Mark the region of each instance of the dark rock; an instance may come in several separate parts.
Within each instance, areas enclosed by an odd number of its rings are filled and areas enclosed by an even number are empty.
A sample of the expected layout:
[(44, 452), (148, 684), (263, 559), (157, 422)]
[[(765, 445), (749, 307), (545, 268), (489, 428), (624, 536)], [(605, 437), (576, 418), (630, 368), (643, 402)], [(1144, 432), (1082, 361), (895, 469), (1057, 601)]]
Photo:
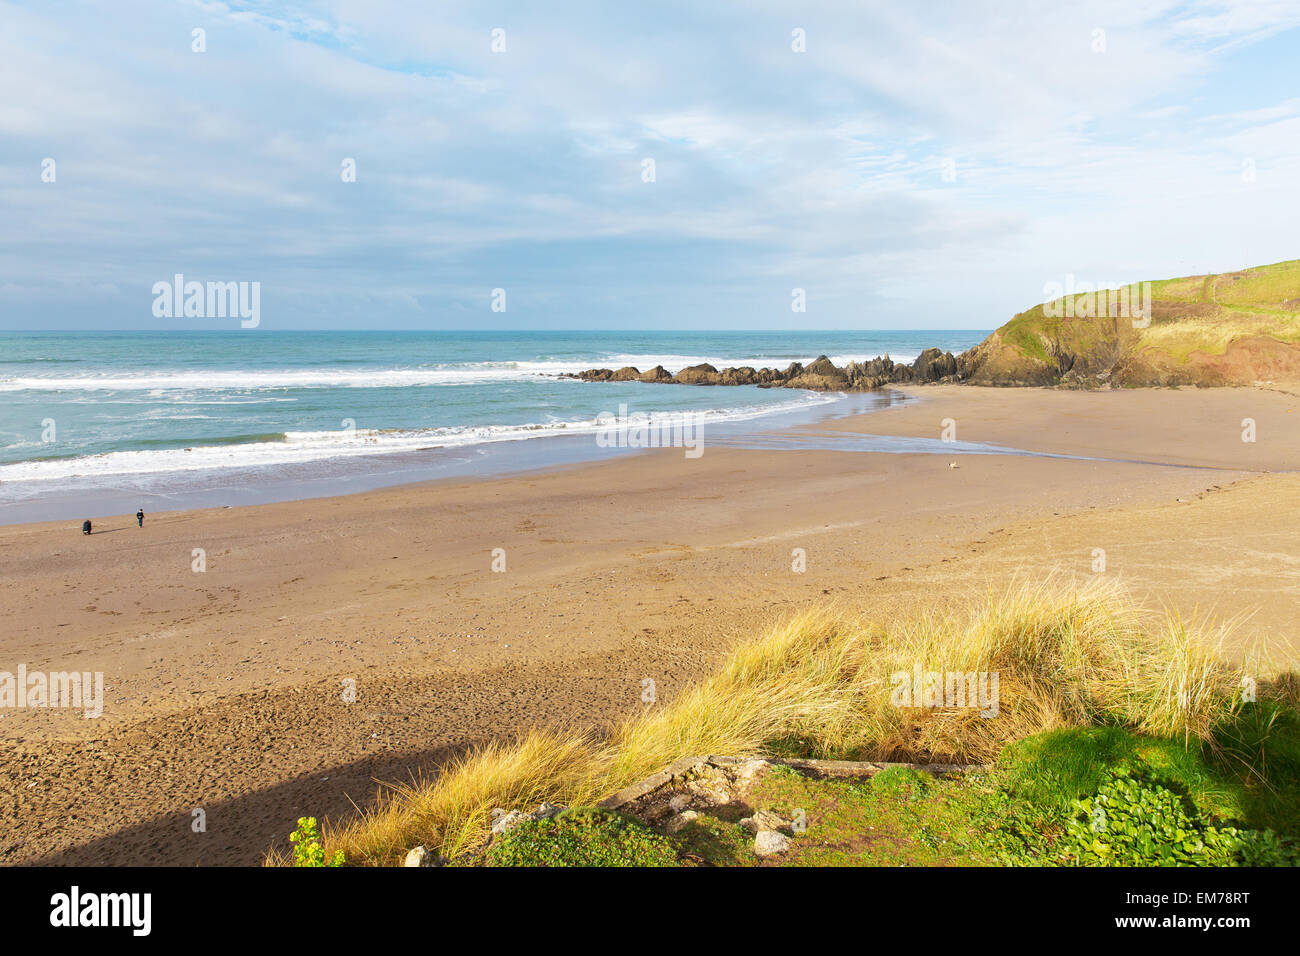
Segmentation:
[(957, 361), (950, 352), (944, 353), (936, 348), (930, 348), (923, 351), (913, 364), (913, 369), (916, 381), (923, 383), (936, 382), (947, 376), (953, 376), (957, 374)]
[(681, 370), (673, 378), (673, 382), (678, 384), (707, 385), (717, 384), (721, 381), (717, 369), (708, 363), (689, 367)]
[(748, 366), (720, 370), (707, 363), (685, 368), (674, 375), (659, 365), (641, 374), (635, 367), (625, 367), (618, 370), (596, 369), (560, 376), (594, 382), (615, 382), (630, 381), (698, 385), (753, 385), (764, 388), (785, 387), (822, 391), (868, 391), (903, 383), (965, 382), (979, 366), (973, 353), (965, 353), (955, 358), (951, 353), (932, 348), (925, 350), (912, 365), (895, 364), (888, 355), (861, 362), (851, 362), (843, 369), (839, 368), (824, 354), (806, 366), (794, 361), (784, 370), (765, 368), (756, 370)]
[(785, 381), (785, 387), (807, 389), (821, 391), (842, 391), (850, 387), (850, 381), (843, 371), (839, 369), (824, 356), (803, 370), (800, 374)]
[(738, 368), (727, 368), (721, 372), (719, 384), (726, 385), (747, 385), (754, 384), (758, 381), (756, 371), (751, 367), (742, 367)]
[(842, 376), (844, 373), (833, 364), (827, 356), (821, 355), (813, 362), (803, 369), (803, 373), (809, 375), (834, 376)]

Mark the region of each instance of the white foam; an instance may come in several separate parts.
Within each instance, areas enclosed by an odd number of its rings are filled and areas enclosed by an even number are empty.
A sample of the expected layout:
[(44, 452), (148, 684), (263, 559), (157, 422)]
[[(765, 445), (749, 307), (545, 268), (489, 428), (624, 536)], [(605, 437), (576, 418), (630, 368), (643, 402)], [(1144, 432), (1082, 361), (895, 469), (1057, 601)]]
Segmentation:
[(478, 384), (532, 377), (545, 373), (539, 370), (525, 370), (513, 364), (487, 368), (477, 367), (351, 370), (334, 368), (305, 370), (209, 370), (156, 373), (124, 373), (76, 377), (49, 376), (0, 379), (0, 391), (45, 390), (78, 391), (85, 390), (154, 392), (156, 398), (169, 391), (220, 390), (252, 391), (274, 389), (327, 388), (380, 388)]
[[(65, 375), (19, 376), (0, 379), (0, 391), (145, 391), (160, 399), (170, 392), (205, 390), (234, 390), (244, 393), (261, 390), (319, 388), (391, 388), (470, 385), (558, 376), (597, 367), (618, 368), (631, 365), (643, 372), (660, 364), (674, 373), (689, 366), (708, 363), (717, 367), (786, 367), (792, 360), (809, 364), (816, 356), (783, 359), (731, 358), (697, 355), (628, 353), (587, 360), (467, 363), (400, 368), (346, 369), (342, 368), (259, 370), (178, 370), (162, 372), (108, 372), (98, 375)], [(867, 361), (875, 355), (831, 356), (833, 363), (842, 367), (852, 361)], [(892, 357), (897, 361), (911, 361), (916, 357), (900, 354)]]
[[(456, 447), (568, 434), (594, 433), (601, 426), (595, 419), (515, 425), (462, 426), (405, 430), (377, 430), (285, 432), (285, 440), (171, 449), (118, 451), (63, 459), (21, 462), (0, 466), (0, 500), (4, 497), (5, 484), (126, 475), (154, 474), (295, 464), (337, 458), (415, 451), (433, 446)], [(667, 412), (633, 408), (631, 412), (650, 411), (657, 422), (671, 424), (695, 415), (694, 421), (708, 423), (746, 420), (840, 400), (841, 394), (800, 392), (797, 398), (769, 405)], [(617, 415), (616, 406), (607, 411)]]

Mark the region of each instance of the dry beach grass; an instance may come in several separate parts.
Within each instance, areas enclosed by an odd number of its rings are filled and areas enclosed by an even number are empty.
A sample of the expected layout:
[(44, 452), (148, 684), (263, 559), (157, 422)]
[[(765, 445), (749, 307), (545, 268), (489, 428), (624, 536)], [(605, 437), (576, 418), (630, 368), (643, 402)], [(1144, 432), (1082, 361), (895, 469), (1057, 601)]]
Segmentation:
[[(887, 623), (834, 611), (806, 611), (736, 648), (716, 674), (662, 706), (654, 706), (617, 724), (608, 735), (560, 731), (528, 733), (516, 744), (494, 743), (459, 760), (435, 778), (392, 790), (367, 814), (325, 832), (326, 854), (342, 851), (350, 863), (392, 865), (417, 843), (454, 858), (485, 839), (494, 809), (524, 809), (545, 801), (568, 806), (591, 804), (685, 756), (700, 754), (750, 755), (775, 752), (821, 757), (963, 763), (992, 759), (1004, 744), (1044, 731), (1107, 724), (1193, 745), (1214, 742), (1213, 729), (1241, 704), (1243, 665), (1228, 662), (1219, 652), (1220, 635), (1142, 611), (1111, 585), (1096, 583), (1075, 589), (1052, 580), (989, 594), (978, 606)], [(899, 707), (891, 696), (891, 676), (918, 666), (927, 671), (998, 674), (1000, 707), (993, 718), (969, 707)], [(1281, 695), (1292, 708), (1291, 681), (1275, 675), (1260, 682), (1263, 697)]]

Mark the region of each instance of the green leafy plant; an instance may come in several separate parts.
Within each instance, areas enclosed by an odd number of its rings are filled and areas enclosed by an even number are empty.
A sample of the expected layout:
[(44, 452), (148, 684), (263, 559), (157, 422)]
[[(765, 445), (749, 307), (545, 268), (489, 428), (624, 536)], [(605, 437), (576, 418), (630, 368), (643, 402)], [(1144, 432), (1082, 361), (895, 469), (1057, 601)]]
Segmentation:
[(524, 822), (491, 844), (486, 855), (486, 862), (492, 866), (617, 866), (660, 867), (677, 865), (677, 854), (672, 844), (664, 837), (629, 817), (593, 808), (565, 810), (551, 819)]
[(294, 866), (299, 867), (339, 867), (345, 864), (345, 856), (342, 850), (336, 851), (327, 864), (324, 849), (322, 845), (317, 820), (313, 817), (302, 817), (297, 820), (297, 829), (288, 837), (294, 846)]
[(1227, 826), (1216, 826), (1204, 820), (1185, 798), (1157, 782), (1141, 779), (1126, 771), (1112, 771), (1094, 794), (1075, 801), (1060, 850), (1061, 862), (1095, 866), (1226, 866), (1294, 865), (1297, 861), (1296, 848), (1270, 830), (1250, 830)]

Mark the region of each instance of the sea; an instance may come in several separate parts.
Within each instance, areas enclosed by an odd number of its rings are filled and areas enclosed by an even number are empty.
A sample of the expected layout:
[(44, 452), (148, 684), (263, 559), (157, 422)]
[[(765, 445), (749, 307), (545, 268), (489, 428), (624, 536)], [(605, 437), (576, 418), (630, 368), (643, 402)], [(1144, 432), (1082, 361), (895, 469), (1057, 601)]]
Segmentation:
[(663, 366), (673, 373), (689, 365), (780, 367), (826, 354), (838, 365), (888, 354), (896, 361), (911, 361), (927, 346), (960, 352), (986, 336), (979, 330), (725, 332), (403, 331), (238, 331), (139, 332), (0, 332), (0, 524), (198, 506), (244, 504), (325, 495), (439, 477), (515, 471), (603, 457), (593, 440), (603, 414), (644, 413), (663, 420), (688, 416), (723, 441), (879, 406), (890, 399), (752, 386), (698, 387), (635, 383), (588, 383), (560, 377), (586, 369)]

